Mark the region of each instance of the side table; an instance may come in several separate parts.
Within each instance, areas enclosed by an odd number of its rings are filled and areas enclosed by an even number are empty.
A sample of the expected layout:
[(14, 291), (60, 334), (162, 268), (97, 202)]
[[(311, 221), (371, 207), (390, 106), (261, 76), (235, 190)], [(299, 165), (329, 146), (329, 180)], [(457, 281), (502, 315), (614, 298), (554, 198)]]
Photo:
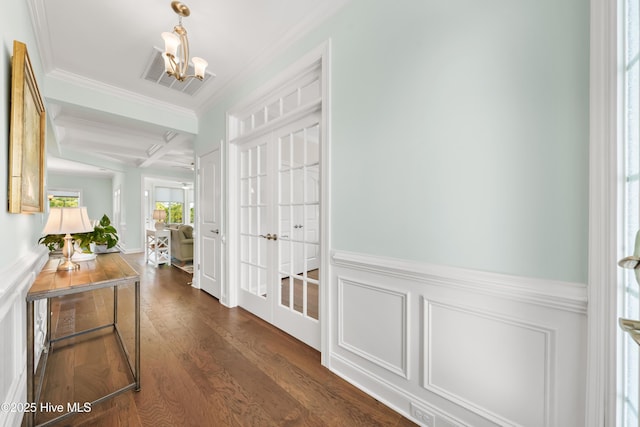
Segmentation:
[(145, 263), (150, 262), (156, 267), (161, 264), (171, 265), (171, 231), (167, 229), (160, 230), (152, 229), (147, 229), (146, 232), (145, 255)]

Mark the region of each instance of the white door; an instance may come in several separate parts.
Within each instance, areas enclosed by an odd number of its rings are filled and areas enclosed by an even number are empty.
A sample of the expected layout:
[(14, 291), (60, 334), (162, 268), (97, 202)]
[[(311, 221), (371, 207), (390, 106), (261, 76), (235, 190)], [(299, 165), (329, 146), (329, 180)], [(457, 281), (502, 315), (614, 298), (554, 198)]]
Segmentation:
[(239, 273), (240, 283), (238, 295), (239, 305), (267, 321), (271, 322), (271, 309), (272, 287), (266, 282), (269, 278), (268, 273), (272, 273), (270, 267), (274, 253), (271, 247), (271, 237), (275, 230), (271, 223), (273, 214), (272, 177), (268, 172), (268, 154), (272, 145), (269, 140), (270, 136), (264, 136), (244, 144), (239, 149), (239, 217)]
[(222, 256), (220, 236), (221, 230), (221, 190), (220, 149), (215, 150), (199, 158), (198, 191), (198, 207), (199, 211), (197, 229), (197, 234), (199, 241), (199, 254), (198, 261), (199, 267), (197, 271), (199, 284), (202, 289), (218, 299), (221, 297), (221, 274)]
[(318, 349), (320, 345), (320, 326), (318, 321), (320, 274), (320, 242), (319, 238), (320, 208), (319, 168), (320, 150), (319, 114), (311, 114), (305, 118), (243, 144), (239, 148), (239, 242), (239, 304), (250, 311), (311, 346)]

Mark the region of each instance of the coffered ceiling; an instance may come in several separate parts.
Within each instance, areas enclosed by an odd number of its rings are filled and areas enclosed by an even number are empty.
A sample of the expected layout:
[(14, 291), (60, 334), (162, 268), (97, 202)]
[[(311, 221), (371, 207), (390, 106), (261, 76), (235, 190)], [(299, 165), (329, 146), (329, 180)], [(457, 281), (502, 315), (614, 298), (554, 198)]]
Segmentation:
[[(39, 51), (48, 81), (64, 81), (79, 87), (91, 88), (161, 110), (196, 116), (214, 104), (227, 89), (231, 88), (277, 53), (339, 9), (350, 0), (185, 0), (192, 13), (182, 21), (187, 31), (192, 56), (199, 56), (208, 61), (208, 80), (197, 89), (193, 95), (166, 86), (167, 78), (157, 83), (144, 78), (159, 50), (164, 47), (160, 32), (169, 31), (178, 23), (178, 17), (171, 8), (170, 0), (100, 1), (72, 0), (28, 0)], [(53, 123), (57, 144), (53, 149), (53, 156), (63, 158), (69, 153), (75, 153), (76, 158), (83, 153), (117, 164), (140, 167), (189, 169), (193, 161), (193, 133), (150, 121), (137, 119), (47, 97), (45, 88), (49, 116)]]

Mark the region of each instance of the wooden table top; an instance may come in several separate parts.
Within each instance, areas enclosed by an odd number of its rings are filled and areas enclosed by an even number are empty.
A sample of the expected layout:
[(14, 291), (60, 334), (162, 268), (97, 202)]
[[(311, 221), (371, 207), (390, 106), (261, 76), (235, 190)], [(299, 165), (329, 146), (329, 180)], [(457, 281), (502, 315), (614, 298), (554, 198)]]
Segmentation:
[(70, 271), (56, 271), (61, 258), (51, 258), (39, 273), (27, 294), (26, 300), (31, 301), (92, 290), (111, 286), (139, 281), (139, 274), (117, 253), (97, 255), (94, 260), (83, 261), (77, 262), (81, 269)]

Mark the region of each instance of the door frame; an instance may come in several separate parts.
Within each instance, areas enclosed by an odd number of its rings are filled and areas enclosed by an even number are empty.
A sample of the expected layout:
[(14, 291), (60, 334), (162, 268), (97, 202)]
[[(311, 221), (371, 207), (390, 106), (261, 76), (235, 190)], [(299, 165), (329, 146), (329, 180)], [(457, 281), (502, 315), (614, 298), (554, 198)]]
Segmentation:
[(587, 315), (587, 338), (586, 407), (585, 422), (587, 427), (615, 426), (618, 403), (617, 382), (619, 373), (617, 346), (622, 334), (616, 323), (619, 287), (617, 260), (618, 256), (618, 217), (620, 213), (618, 193), (618, 66), (618, 2), (607, 0), (591, 0), (590, 5), (589, 128), (588, 280), (587, 289), (588, 308)]
[[(277, 77), (266, 83), (243, 101), (226, 112), (226, 141), (222, 144), (225, 148), (222, 152), (226, 166), (226, 174), (227, 180), (223, 187), (225, 201), (224, 206), (228, 236), (237, 236), (239, 232), (238, 216), (238, 148), (231, 124), (240, 112), (280, 88), (314, 64), (320, 63), (321, 96), (320, 111), (320, 130), (322, 137), (320, 152), (320, 242), (321, 270), (319, 302), (320, 341), (321, 363), (327, 367), (331, 332), (329, 326), (331, 293), (328, 281), (331, 276), (330, 266), (331, 244), (331, 176), (330, 172), (331, 146), (330, 94), (331, 80), (330, 71), (331, 41), (329, 38), (319, 46), (279, 73)], [(227, 296), (223, 303), (230, 307), (238, 306), (238, 272), (239, 246), (235, 238), (230, 238), (224, 248), (226, 261), (225, 266), (227, 280), (223, 284), (223, 293)]]

